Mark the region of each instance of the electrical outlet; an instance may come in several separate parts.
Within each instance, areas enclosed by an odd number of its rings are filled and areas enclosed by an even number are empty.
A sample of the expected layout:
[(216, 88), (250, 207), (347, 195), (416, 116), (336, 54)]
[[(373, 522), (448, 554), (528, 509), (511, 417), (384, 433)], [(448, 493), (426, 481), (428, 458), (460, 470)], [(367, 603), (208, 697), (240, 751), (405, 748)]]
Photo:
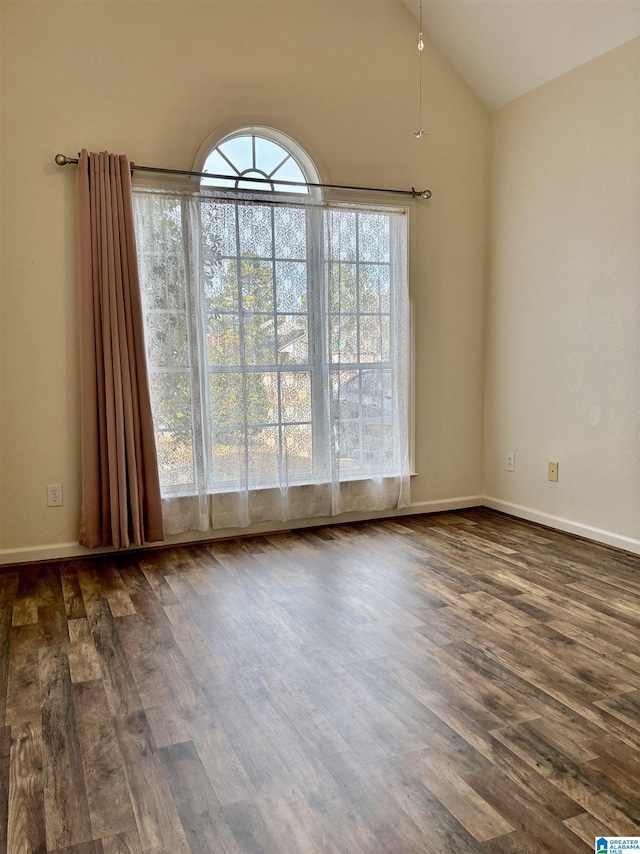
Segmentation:
[(558, 482), (558, 462), (554, 462), (550, 461), (548, 464), (548, 481)]
[(507, 454), (506, 461), (506, 467), (507, 471), (511, 472), (515, 472), (515, 453), (512, 452)]
[(47, 505), (50, 507), (62, 506), (63, 502), (62, 484), (51, 484), (47, 485)]

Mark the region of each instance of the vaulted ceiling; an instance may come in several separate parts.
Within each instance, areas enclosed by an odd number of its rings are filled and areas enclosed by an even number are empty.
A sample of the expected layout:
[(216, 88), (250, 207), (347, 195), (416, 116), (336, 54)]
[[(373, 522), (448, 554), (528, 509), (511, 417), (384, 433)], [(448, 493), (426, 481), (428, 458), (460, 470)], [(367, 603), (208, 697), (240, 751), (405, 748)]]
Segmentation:
[[(495, 110), (531, 90), (640, 34), (640, 0), (423, 0), (423, 28), (489, 110)], [(419, 0), (402, 0), (418, 20)]]

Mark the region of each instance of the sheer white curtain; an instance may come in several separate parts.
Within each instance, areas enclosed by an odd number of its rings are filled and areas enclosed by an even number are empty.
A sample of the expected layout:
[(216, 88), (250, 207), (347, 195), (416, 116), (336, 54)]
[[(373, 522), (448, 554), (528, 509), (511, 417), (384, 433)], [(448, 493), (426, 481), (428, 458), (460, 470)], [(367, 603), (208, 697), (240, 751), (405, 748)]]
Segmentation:
[(409, 503), (408, 401), (409, 347), (406, 209), (307, 202), (298, 199), (232, 198), (220, 194), (135, 190), (134, 199), (152, 400), (166, 533), (246, 526), (252, 522), (329, 516), (347, 511), (372, 511), (404, 506)]

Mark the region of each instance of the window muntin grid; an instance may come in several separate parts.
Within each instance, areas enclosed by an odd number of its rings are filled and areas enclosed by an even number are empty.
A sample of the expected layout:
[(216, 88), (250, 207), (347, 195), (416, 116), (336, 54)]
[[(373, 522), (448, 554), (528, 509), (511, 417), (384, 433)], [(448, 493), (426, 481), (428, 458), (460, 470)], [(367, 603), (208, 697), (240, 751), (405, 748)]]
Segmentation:
[[(340, 467), (341, 479), (365, 477), (397, 466), (391, 394), (393, 372), (389, 219), (385, 214), (331, 209), (324, 212), (322, 272), (314, 274), (309, 252), (310, 228), (318, 229), (317, 210), (206, 199), (199, 202), (201, 228), (211, 236), (200, 256), (200, 317), (193, 318), (195, 299), (183, 290), (188, 262), (184, 256), (184, 209), (173, 201), (160, 213), (161, 227), (151, 231), (139, 247), (152, 399), (162, 485), (164, 494), (182, 490), (193, 481), (199, 419), (204, 418), (208, 435), (209, 488), (213, 493), (238, 487), (238, 472), (246, 466), (250, 487), (259, 488), (275, 484), (283, 458), (292, 483), (325, 482), (328, 463), (313, 452), (323, 428), (313, 414), (325, 408), (319, 398), (328, 393), (334, 463)], [(190, 363), (190, 343), (200, 325), (206, 348), (205, 368)], [(327, 333), (320, 346), (308, 332), (324, 310)], [(192, 392), (199, 372), (204, 392), (199, 411)], [(377, 228), (377, 248), (372, 253), (368, 236)], [(322, 369), (328, 369), (329, 388), (325, 391)], [(259, 478), (252, 477), (253, 469), (262, 472)]]
[(390, 220), (388, 216), (367, 211), (333, 209), (327, 213), (329, 221), (324, 233), (324, 262), (328, 296), (329, 362), (332, 422), (337, 457), (342, 470), (353, 475), (369, 476), (379, 470), (398, 466), (398, 449), (393, 442), (392, 386), (394, 365), (392, 360), (393, 344), (391, 307), (392, 295)]
[(320, 461), (313, 452), (314, 433), (311, 403), (318, 387), (318, 359), (308, 332), (313, 310), (309, 296), (308, 253), (308, 212), (303, 209), (210, 201), (203, 204), (202, 222), (208, 227), (221, 216), (225, 221), (225, 234), (217, 259), (218, 274), (204, 279), (204, 295), (207, 308), (207, 369), (209, 380), (208, 400), (211, 430), (212, 491), (218, 491), (238, 485), (238, 472), (246, 468), (248, 484), (255, 488), (267, 486), (279, 476), (284, 458), (287, 462), (287, 472), (292, 480), (321, 480)]
[[(310, 190), (305, 186), (291, 186), (280, 181), (294, 181), (304, 185), (307, 180), (303, 169), (294, 155), (278, 142), (256, 133), (246, 133), (240, 132), (225, 138), (208, 154), (201, 171), (219, 175), (229, 175), (229, 178), (203, 178), (200, 183), (203, 188), (210, 187), (252, 190), (257, 193), (264, 192), (278, 192), (308, 195)], [(242, 179), (247, 177), (264, 179), (266, 183), (259, 183)]]

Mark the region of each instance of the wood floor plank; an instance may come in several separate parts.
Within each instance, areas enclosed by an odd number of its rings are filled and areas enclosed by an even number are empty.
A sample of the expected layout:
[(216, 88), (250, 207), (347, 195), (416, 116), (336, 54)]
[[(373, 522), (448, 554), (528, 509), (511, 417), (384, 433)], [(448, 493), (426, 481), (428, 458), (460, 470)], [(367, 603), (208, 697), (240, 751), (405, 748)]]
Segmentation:
[(173, 697), (171, 686), (168, 682), (165, 667), (165, 656), (173, 639), (169, 640), (162, 628), (154, 628), (149, 631), (143, 621), (136, 614), (132, 616), (125, 616), (118, 619), (117, 631), (127, 655), (127, 662), (143, 708), (172, 703)]
[(145, 709), (145, 713), (154, 744), (157, 748), (181, 743), (191, 740), (194, 736), (194, 731), (201, 716), (206, 722), (206, 726), (211, 724), (206, 710), (200, 710), (195, 714), (188, 714), (184, 708), (177, 708), (170, 704), (162, 704), (154, 707)]
[(5, 723), (5, 717), (7, 702), (7, 696), (10, 662), (11, 622), (19, 581), (17, 573), (8, 573), (0, 576), (0, 724)]
[(44, 798), (43, 752), (41, 724), (40, 720), (12, 727), (11, 757), (7, 827), (7, 852), (18, 852), (22, 854), (43, 854), (46, 850), (46, 840)]
[(60, 574), (58, 565), (47, 563), (42, 563), (20, 567), (19, 578), (18, 599), (29, 597), (35, 599), (39, 606), (51, 605), (64, 607), (64, 601)]
[(275, 701), (268, 689), (263, 683), (252, 678), (241, 677), (234, 681), (235, 689), (254, 718), (259, 721), (260, 727), (279, 760), (289, 785), (294, 784), (308, 788), (315, 788), (326, 782), (329, 776), (319, 754), (313, 750), (312, 745), (298, 735), (298, 731), (284, 709)]
[(72, 682), (77, 683), (87, 682), (97, 680), (102, 678), (102, 673), (93, 640), (69, 644), (68, 649), (68, 656)]
[[(447, 809), (404, 761), (404, 757), (395, 757), (367, 765), (357, 777), (361, 782), (368, 778), (375, 779), (376, 783), (368, 809), (376, 810), (379, 789), (384, 790), (411, 820), (409, 827), (411, 846), (405, 850), (419, 853), (427, 838), (434, 849), (454, 850), (460, 854), (476, 854), (483, 849), (477, 841)], [(382, 850), (403, 850), (392, 836)], [(384, 821), (395, 818), (396, 823), (403, 824), (398, 814), (389, 808)], [(349, 777), (341, 775), (343, 784), (349, 786), (349, 795), (354, 789)], [(370, 815), (365, 814), (364, 819), (368, 826), (375, 826)], [(417, 839), (413, 835), (413, 826), (419, 828), (420, 834)]]
[(68, 620), (80, 619), (86, 617), (85, 607), (79, 582), (77, 572), (77, 567), (72, 563), (62, 563), (60, 566), (60, 575), (66, 614)]
[(67, 624), (69, 633), (69, 640), (70, 644), (78, 643), (93, 642), (93, 639), (88, 619), (86, 618), (69, 619)]
[(564, 825), (583, 841), (585, 844), (589, 845), (591, 851), (595, 839), (599, 837), (610, 837), (616, 835), (608, 826), (588, 813), (582, 813), (579, 815), (571, 818), (564, 821)]
[(621, 692), (621, 696), (615, 696), (595, 702), (595, 705), (623, 721), (633, 728), (640, 730), (640, 690), (636, 690), (629, 692)]
[(131, 615), (135, 615), (136, 611), (129, 594), (126, 590), (116, 590), (105, 593), (112, 615), (116, 617)]
[[(445, 696), (454, 693), (461, 698), (465, 696), (482, 708), (482, 719), (486, 724), (487, 728), (491, 728), (490, 720), (513, 723), (537, 717), (539, 713), (532, 705), (529, 697), (520, 696), (512, 688), (511, 680), (506, 684), (495, 679), (490, 672), (491, 668), (479, 666), (478, 661), (464, 653), (474, 646), (472, 642), (460, 644), (450, 644), (441, 651), (423, 649), (417, 662), (409, 660), (409, 666), (420, 667), (425, 658), (430, 664), (430, 683)], [(436, 673), (438, 681), (433, 678)]]
[(295, 677), (287, 667), (270, 669), (260, 674), (260, 681), (274, 703), (286, 717), (297, 734), (297, 738), (313, 753), (320, 755), (329, 752), (342, 752), (349, 749), (349, 744), (307, 696), (303, 689), (304, 684), (302, 679)]
[(363, 662), (356, 665), (349, 665), (348, 670), (368, 687), (370, 696), (397, 718), (407, 731), (407, 736), (402, 740), (401, 749), (393, 752), (409, 753), (415, 750), (420, 750), (430, 744), (432, 737), (433, 713), (403, 685), (395, 678), (395, 666), (393, 662), (385, 659)]
[(475, 775), (467, 781), (482, 799), (497, 810), (516, 832), (504, 835), (502, 843), (498, 837), (487, 842), (487, 850), (519, 851), (518, 844), (522, 843), (522, 850), (543, 851), (553, 854), (584, 854), (584, 849), (580, 841), (554, 816), (535, 798), (531, 796), (526, 787), (516, 784), (512, 777), (506, 775), (497, 767), (484, 773)]
[(119, 748), (102, 680), (73, 684), (73, 700), (83, 761), (86, 792), (92, 830), (94, 837), (107, 837), (135, 829), (136, 825), (128, 789), (123, 760)]
[(418, 845), (424, 842), (420, 827), (413, 819), (380, 783), (378, 779), (355, 753), (342, 753), (326, 756), (324, 760), (332, 778), (332, 783), (314, 791), (312, 797), (317, 799), (317, 815), (328, 838), (335, 847), (342, 850), (344, 840), (355, 850), (378, 852), (390, 850), (416, 851)]
[[(575, 849), (567, 848), (566, 843), (561, 842), (560, 847), (555, 843), (548, 844), (545, 837), (536, 837), (524, 829), (507, 835), (489, 840), (483, 844), (483, 849), (492, 854), (539, 854), (543, 851), (555, 854), (566, 851), (575, 851)], [(582, 854), (591, 854), (590, 850), (581, 848)], [(552, 828), (547, 833), (552, 834)]]
[(192, 854), (241, 854), (223, 813), (221, 807), (192, 742), (187, 742), (158, 749), (185, 833)]
[(165, 573), (174, 571), (169, 555), (161, 554), (150, 559), (145, 556), (141, 556), (137, 561), (138, 566), (152, 590), (155, 596), (162, 605), (176, 604), (177, 601), (175, 595), (165, 578)]
[(37, 601), (33, 598), (26, 597), (16, 602), (13, 608), (13, 612), (11, 626), (19, 626), (33, 624), (38, 622), (38, 606)]
[(228, 805), (224, 810), (225, 819), (233, 834), (239, 849), (244, 854), (280, 854), (280, 849), (277, 838), (273, 837), (262, 816), (257, 805), (254, 801), (241, 801)]
[(154, 746), (144, 712), (140, 710), (114, 719), (115, 730), (126, 773), (128, 786), (140, 838), (145, 854), (164, 854), (169, 851), (173, 854), (189, 854), (189, 847), (164, 772), (161, 761)]
[(11, 727), (2, 727), (0, 730), (0, 851), (7, 851), (7, 830), (9, 799), (9, 790), (11, 763)]
[(571, 737), (580, 739), (595, 738), (603, 734), (604, 730), (588, 718), (548, 694), (541, 688), (518, 675), (485, 651), (470, 643), (455, 644), (455, 649), (449, 648), (450, 652), (473, 668), (477, 674), (497, 684), (507, 693), (518, 699), (519, 703), (530, 710), (529, 719), (544, 718), (551, 721), (557, 726), (565, 726), (571, 733)]
[(631, 749), (630, 746), (610, 736), (604, 734), (585, 742), (585, 746), (594, 752), (598, 757), (606, 762), (612, 773), (621, 773), (634, 776), (640, 766), (640, 750)]
[(593, 713), (593, 719), (610, 737), (618, 740), (629, 746), (636, 752), (640, 751), (640, 731), (626, 722), (622, 720), (617, 716), (613, 715), (606, 709), (601, 709), (594, 705), (591, 710)]
[(7, 649), (10, 649), (6, 671), (6, 690), (2, 695), (5, 713), (4, 718), (7, 725), (18, 725), (29, 721), (40, 720), (41, 696), (39, 676), (39, 652), (40, 644), (38, 627), (33, 625), (13, 627), (7, 639)]
[(254, 716), (249, 706), (232, 685), (228, 685), (223, 689), (219, 686), (211, 696), (211, 717), (213, 725), (224, 733), (226, 742), (242, 767), (244, 779), (248, 780), (255, 794), (283, 787), (291, 784), (291, 776), (276, 748), (269, 732), (263, 729), (260, 724), (259, 716)]
[(578, 677), (569, 673), (567, 669), (554, 661), (538, 656), (532, 643), (522, 644), (498, 644), (493, 640), (488, 642), (476, 636), (476, 645), (492, 659), (541, 691), (547, 693), (561, 704), (578, 711), (586, 709), (595, 701), (602, 698), (601, 692), (593, 688)]
[(320, 817), (315, 814), (306, 795), (295, 786), (263, 795), (255, 800), (260, 815), (272, 839), (278, 840), (278, 850), (283, 854), (297, 854), (302, 851), (318, 854), (342, 854), (331, 839), (329, 832), (322, 824)]
[(512, 832), (515, 828), (481, 797), (453, 770), (448, 762), (433, 756), (428, 749), (405, 755), (405, 760), (407, 765), (420, 781), (437, 797), (440, 802), (478, 842), (483, 842)]
[(71, 679), (66, 647), (45, 647), (40, 650), (40, 681), (42, 700), (42, 728), (45, 816), (47, 846), (49, 850), (61, 849), (89, 841), (93, 838), (89, 815), (75, 709), (72, 699)]
[(594, 657), (590, 651), (548, 626), (543, 624), (527, 627), (527, 637), (532, 639), (532, 645), (540, 657), (551, 662), (559, 662), (564, 666), (564, 652), (570, 647), (571, 654), (566, 665), (567, 672), (572, 674), (605, 696), (625, 693), (634, 689), (632, 683), (637, 676), (615, 662), (608, 662)]
[(192, 672), (201, 683), (210, 680), (218, 674), (222, 675), (226, 672), (223, 667), (217, 666), (214, 656), (214, 652), (208, 645), (205, 637), (198, 627), (192, 622), (186, 610), (179, 604), (164, 606), (165, 612), (170, 622), (170, 631), (177, 646)]
[(592, 750), (588, 746), (578, 733), (568, 731), (565, 727), (556, 725), (552, 719), (537, 718), (526, 723), (526, 731), (533, 733), (548, 744), (560, 751), (573, 762), (580, 765), (599, 759), (598, 755)]
[(428, 679), (423, 680), (409, 667), (397, 665), (394, 672), (398, 681), (431, 712), (429, 743), (430, 749), (436, 748), (446, 754), (450, 754), (452, 759), (462, 769), (461, 773), (470, 773), (480, 767), (487, 767), (494, 760), (495, 750), (489, 731), (481, 724), (483, 708), (479, 703), (473, 703), (472, 698), (462, 697), (454, 700), (446, 694), (429, 687)]
[(536, 592), (524, 594), (522, 599), (541, 608), (549, 615), (548, 622), (552, 620), (567, 624), (590, 632), (607, 640), (624, 643), (624, 648), (633, 648), (637, 638), (637, 628), (625, 624), (596, 607), (592, 602), (587, 605), (579, 602), (573, 598), (571, 589), (565, 588), (562, 594), (550, 591), (541, 586)]
[(612, 642), (585, 630), (569, 624), (557, 621), (549, 621), (546, 626), (584, 646), (599, 658), (614, 662), (631, 670), (636, 674), (640, 673), (640, 655), (625, 649), (625, 644)]
[(30, 627), (35, 629), (35, 634), (39, 639), (40, 646), (59, 646), (69, 643), (68, 626), (64, 608), (64, 604), (62, 602), (52, 605), (38, 605), (38, 621), (36, 625)]
[(105, 690), (112, 715), (121, 716), (143, 707), (121, 640), (116, 629), (115, 621), (106, 599), (100, 592), (100, 576), (96, 570), (84, 569), (78, 575), (97, 656), (100, 663)]
[[(552, 781), (537, 773), (523, 760), (500, 743), (494, 740), (494, 751), (495, 765), (508, 781), (507, 788), (514, 788), (529, 805), (531, 809), (544, 816), (550, 815), (554, 821), (558, 820), (562, 822), (581, 813), (583, 808), (567, 795), (554, 786)], [(474, 779), (481, 779), (481, 775), (477, 773), (465, 779), (472, 784)]]
[(103, 854), (145, 854), (137, 829), (108, 837), (102, 839)]
[(105, 854), (101, 840), (93, 840), (88, 842), (59, 849), (50, 853), (51, 854)]
[(255, 796), (256, 789), (242, 763), (241, 758), (233, 749), (229, 739), (223, 730), (207, 721), (196, 723), (191, 732), (194, 744), (207, 775), (219, 802), (223, 806), (240, 801), (248, 800)]
[[(399, 721), (364, 691), (356, 691), (356, 680), (348, 679), (347, 675), (331, 680), (322, 679), (309, 682), (302, 688), (308, 699), (356, 754), (374, 760), (396, 752), (406, 745), (407, 735)], [(378, 728), (378, 713), (385, 723)]]
[(600, 785), (600, 780), (588, 771), (585, 767), (573, 762), (564, 752), (527, 724), (522, 725), (495, 733), (495, 737), (550, 780), (553, 784), (597, 818), (611, 826), (617, 835), (630, 835), (640, 827), (640, 800), (630, 801), (612, 789), (607, 790)]

